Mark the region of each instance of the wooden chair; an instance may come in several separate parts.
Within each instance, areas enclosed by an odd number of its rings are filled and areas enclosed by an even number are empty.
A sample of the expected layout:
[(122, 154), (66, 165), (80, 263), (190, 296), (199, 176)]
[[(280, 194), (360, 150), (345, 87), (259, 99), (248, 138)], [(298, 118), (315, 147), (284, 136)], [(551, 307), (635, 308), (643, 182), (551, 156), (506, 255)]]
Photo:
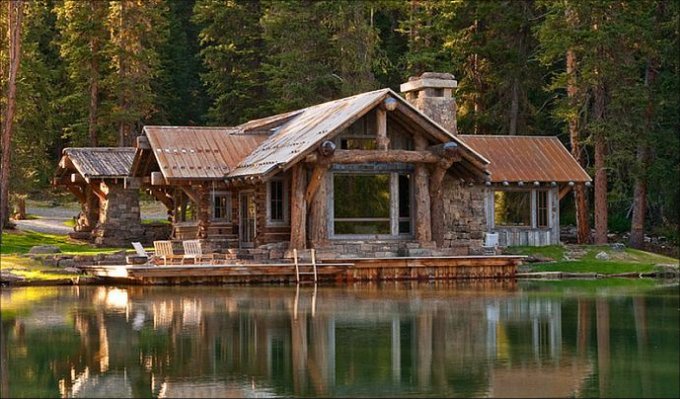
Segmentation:
[(126, 260), (128, 264), (142, 264), (152, 260), (152, 255), (148, 254), (140, 242), (132, 242), (132, 245), (135, 250), (136, 254), (135, 255), (127, 256)]
[(201, 240), (183, 240), (184, 258), (193, 260), (193, 264), (205, 262), (212, 263), (215, 259), (214, 254), (204, 254), (202, 249)]
[(154, 257), (159, 260), (162, 260), (163, 265), (172, 264), (183, 264), (183, 256), (174, 254), (172, 246), (172, 242), (168, 240), (164, 240), (162, 241), (154, 241), (154, 246), (155, 252)]

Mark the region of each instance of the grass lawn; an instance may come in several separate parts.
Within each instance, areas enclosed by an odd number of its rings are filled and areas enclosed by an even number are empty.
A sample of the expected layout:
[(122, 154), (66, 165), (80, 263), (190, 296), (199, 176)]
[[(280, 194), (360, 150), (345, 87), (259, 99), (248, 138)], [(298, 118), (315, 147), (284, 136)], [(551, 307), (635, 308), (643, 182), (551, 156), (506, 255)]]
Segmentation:
[[(556, 271), (578, 273), (589, 273), (612, 274), (634, 272), (639, 273), (655, 271), (658, 264), (667, 264), (678, 265), (678, 260), (669, 257), (625, 247), (624, 251), (614, 251), (610, 246), (581, 246), (577, 247), (586, 253), (579, 259), (569, 260), (565, 259), (568, 252), (567, 247), (553, 245), (542, 247), (509, 247), (507, 253), (537, 256), (554, 259), (554, 262), (534, 263), (525, 265), (531, 272), (549, 272)], [(600, 260), (595, 257), (599, 252), (606, 252), (609, 256), (610, 260)]]
[(119, 248), (98, 248), (72, 240), (67, 236), (46, 234), (28, 231), (5, 231), (2, 235), (2, 245), (0, 249), (0, 270), (9, 271), (13, 274), (31, 280), (54, 280), (72, 277), (74, 275), (64, 273), (61, 268), (45, 266), (39, 262), (20, 255), (27, 253), (31, 247), (38, 245), (53, 245), (59, 247), (64, 254), (85, 254), (108, 253), (119, 251)]

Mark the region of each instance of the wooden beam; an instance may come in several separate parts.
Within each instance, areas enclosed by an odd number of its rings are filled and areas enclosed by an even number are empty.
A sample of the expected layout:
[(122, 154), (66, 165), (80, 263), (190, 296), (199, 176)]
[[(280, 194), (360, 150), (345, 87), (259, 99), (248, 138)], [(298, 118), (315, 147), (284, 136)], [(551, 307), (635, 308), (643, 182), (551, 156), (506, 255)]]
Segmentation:
[(84, 192), (84, 188), (81, 186), (75, 185), (71, 185), (71, 184), (66, 186), (69, 191), (78, 199), (81, 204), (85, 203), (86, 199), (86, 196)]
[(159, 201), (169, 210), (174, 210), (174, 203), (172, 197), (158, 187), (153, 187), (149, 189), (151, 194), (155, 199)]
[(92, 190), (93, 193), (98, 197), (100, 201), (105, 202), (107, 199), (107, 195), (101, 188), (101, 182), (95, 182), (89, 185)]
[(573, 186), (568, 185), (564, 185), (559, 191), (558, 197), (560, 201), (570, 192), (573, 187)]
[(449, 142), (428, 147), (428, 150), (434, 154), (442, 158), (450, 159), (456, 161), (460, 161), (461, 157), (460, 152), (460, 148), (458, 144), (450, 140)]
[(305, 197), (305, 201), (308, 207), (311, 206), (312, 201), (322, 181), (326, 178), (326, 174), (329, 164), (324, 162), (325, 163), (320, 163), (315, 166), (306, 189)]
[(388, 150), (390, 141), (387, 135), (387, 114), (386, 110), (379, 106), (376, 110), (376, 122), (377, 134), (376, 141), (378, 150), (384, 151)]
[(336, 150), (334, 155), (330, 159), (331, 163), (342, 164), (371, 163), (377, 162), (388, 163), (437, 163), (441, 158), (431, 152), (424, 150), (413, 151), (403, 150), (391, 150), (387, 151), (377, 150)]
[(303, 165), (299, 163), (293, 167), (292, 174), (292, 185), (291, 190), (292, 194), (291, 205), (291, 230), (290, 249), (306, 249), (306, 216), (307, 208), (305, 202), (305, 171)]
[(191, 188), (189, 187), (183, 186), (179, 186), (182, 191), (188, 196), (190, 200), (196, 204), (199, 204), (200, 201), (199, 194)]

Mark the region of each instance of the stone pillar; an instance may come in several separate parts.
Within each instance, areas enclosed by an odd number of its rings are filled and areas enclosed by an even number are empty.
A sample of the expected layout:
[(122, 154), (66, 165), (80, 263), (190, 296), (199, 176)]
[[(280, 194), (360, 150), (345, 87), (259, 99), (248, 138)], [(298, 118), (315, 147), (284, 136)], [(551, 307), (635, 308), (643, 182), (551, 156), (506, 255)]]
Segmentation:
[(407, 101), (450, 132), (455, 135), (457, 134), (456, 109), (455, 98), (452, 91), (457, 87), (457, 82), (452, 74), (446, 73), (425, 72), (421, 76), (409, 78), (409, 81), (401, 85), (400, 89), (405, 94)]
[(93, 232), (94, 241), (97, 246), (117, 246), (128, 247), (132, 241), (139, 241), (143, 239), (143, 229), (141, 225), (139, 201), (139, 192), (135, 189), (124, 189), (122, 182), (105, 181), (107, 182), (93, 183), (99, 195), (99, 221)]

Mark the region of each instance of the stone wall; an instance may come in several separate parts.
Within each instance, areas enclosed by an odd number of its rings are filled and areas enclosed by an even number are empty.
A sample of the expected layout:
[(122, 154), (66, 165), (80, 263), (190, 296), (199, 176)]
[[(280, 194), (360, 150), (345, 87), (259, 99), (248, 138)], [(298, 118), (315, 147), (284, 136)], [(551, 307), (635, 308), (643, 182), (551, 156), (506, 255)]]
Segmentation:
[(481, 254), (481, 249), (486, 228), (486, 217), (484, 209), (484, 199), (485, 187), (480, 185), (471, 186), (448, 174), (443, 180), (444, 218), (445, 231), (443, 248), (450, 248), (455, 255), (464, 255)]
[(129, 246), (132, 241), (140, 241), (144, 236), (144, 230), (141, 224), (140, 216), (139, 197), (139, 192), (135, 189), (131, 189), (127, 190), (123, 188), (123, 183), (107, 182), (101, 182), (101, 191), (107, 196), (103, 202), (100, 198), (100, 210), (98, 223), (92, 233), (94, 239), (94, 243), (98, 246), (120, 246), (124, 247)]

